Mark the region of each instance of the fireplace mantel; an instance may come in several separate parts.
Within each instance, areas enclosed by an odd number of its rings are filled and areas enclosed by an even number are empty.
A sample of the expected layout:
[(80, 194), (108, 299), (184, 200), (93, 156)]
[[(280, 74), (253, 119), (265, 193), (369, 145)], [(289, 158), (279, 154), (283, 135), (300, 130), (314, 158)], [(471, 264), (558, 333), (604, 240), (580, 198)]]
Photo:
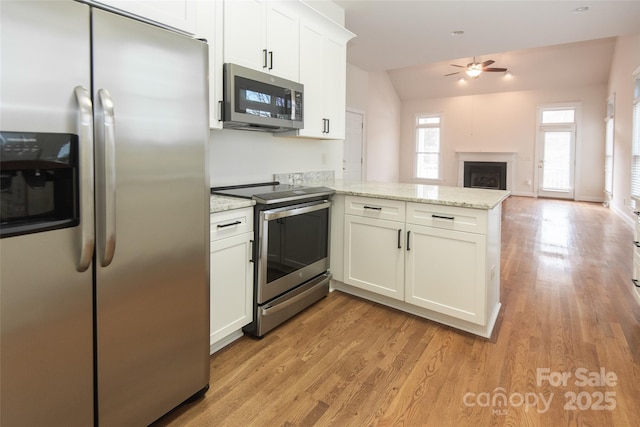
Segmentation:
[(458, 161), (458, 182), (457, 184), (460, 188), (464, 186), (464, 161), (481, 162), (505, 162), (507, 165), (507, 178), (506, 182), (508, 190), (513, 192), (514, 188), (515, 168), (515, 164), (516, 152), (485, 152), (457, 151), (456, 154)]

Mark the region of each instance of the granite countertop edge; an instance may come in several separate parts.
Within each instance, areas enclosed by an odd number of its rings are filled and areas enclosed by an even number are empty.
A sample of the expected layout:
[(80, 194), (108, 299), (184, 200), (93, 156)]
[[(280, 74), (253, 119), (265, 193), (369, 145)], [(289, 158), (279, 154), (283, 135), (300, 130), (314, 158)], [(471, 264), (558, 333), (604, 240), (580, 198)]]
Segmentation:
[(221, 195), (210, 195), (210, 214), (214, 213), (223, 212), (231, 210), (244, 208), (248, 207), (252, 207), (256, 204), (255, 200), (236, 197), (225, 196)]
[(334, 181), (336, 182), (312, 183), (304, 183), (310, 185), (323, 185), (335, 190), (337, 194), (358, 196), (439, 205), (486, 210), (490, 210), (496, 207), (512, 194), (507, 190), (497, 190), (418, 184), (395, 183), (361, 182), (352, 182)]

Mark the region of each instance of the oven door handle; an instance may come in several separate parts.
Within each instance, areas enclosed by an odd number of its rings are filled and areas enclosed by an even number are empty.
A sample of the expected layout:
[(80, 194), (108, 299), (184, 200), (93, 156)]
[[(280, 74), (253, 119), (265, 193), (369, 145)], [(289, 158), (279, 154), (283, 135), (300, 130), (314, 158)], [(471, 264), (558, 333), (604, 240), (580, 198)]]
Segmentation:
[(323, 201), (318, 203), (306, 205), (296, 205), (288, 207), (271, 210), (266, 210), (262, 212), (264, 219), (268, 221), (281, 218), (299, 215), (329, 208), (331, 205), (331, 201)]
[(263, 317), (274, 314), (290, 306), (303, 299), (307, 296), (315, 291), (317, 287), (323, 284), (330, 279), (330, 276), (327, 274), (323, 276), (320, 276), (320, 280), (308, 289), (294, 296), (283, 302), (277, 304), (277, 305), (266, 308), (261, 308)]

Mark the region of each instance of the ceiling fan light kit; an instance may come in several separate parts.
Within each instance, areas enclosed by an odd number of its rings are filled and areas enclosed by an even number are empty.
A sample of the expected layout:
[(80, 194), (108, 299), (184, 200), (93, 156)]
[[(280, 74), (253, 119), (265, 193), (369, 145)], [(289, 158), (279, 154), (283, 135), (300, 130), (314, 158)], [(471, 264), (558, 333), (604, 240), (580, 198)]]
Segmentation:
[[(508, 68), (504, 68), (488, 67), (496, 61), (489, 60), (482, 62), (477, 61), (475, 56), (472, 61), (465, 66), (455, 64), (451, 64), (451, 66), (461, 68), (465, 68), (464, 73), (470, 77), (474, 79), (478, 78), (483, 72), (508, 72)], [(464, 71), (459, 71), (452, 73), (447, 74), (444, 76), (449, 76), (461, 73)]]

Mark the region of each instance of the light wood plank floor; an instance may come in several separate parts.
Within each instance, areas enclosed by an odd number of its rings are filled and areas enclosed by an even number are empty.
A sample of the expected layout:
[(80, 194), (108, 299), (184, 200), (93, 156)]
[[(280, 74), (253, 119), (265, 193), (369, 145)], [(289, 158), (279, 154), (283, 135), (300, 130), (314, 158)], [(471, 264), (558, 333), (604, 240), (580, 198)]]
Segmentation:
[[(332, 294), (260, 340), (244, 337), (211, 357), (211, 389), (201, 401), (183, 406), (157, 422), (156, 426), (457, 426), (640, 426), (640, 305), (633, 299), (630, 279), (632, 228), (609, 210), (598, 204), (512, 197), (503, 204), (501, 311), (492, 339), (486, 340), (338, 292)], [(608, 374), (608, 385), (596, 378), (603, 368)], [(547, 368), (549, 381), (538, 371)], [(560, 377), (570, 375), (563, 385)]]

